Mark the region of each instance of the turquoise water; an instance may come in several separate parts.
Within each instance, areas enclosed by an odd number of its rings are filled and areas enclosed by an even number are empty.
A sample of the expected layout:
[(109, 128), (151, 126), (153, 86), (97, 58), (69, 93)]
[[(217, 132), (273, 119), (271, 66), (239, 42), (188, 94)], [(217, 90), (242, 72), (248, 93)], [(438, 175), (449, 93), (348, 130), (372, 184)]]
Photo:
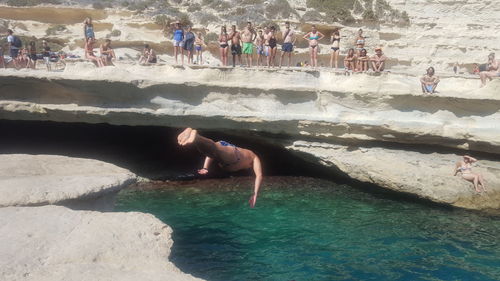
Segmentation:
[(326, 181), (303, 178), (267, 178), (266, 185), (254, 209), (248, 208), (246, 202), (250, 194), (251, 178), (216, 180), (163, 185), (160, 189), (145, 191), (125, 191), (118, 196), (117, 211), (139, 211), (151, 213), (172, 227), (174, 244), (170, 258), (181, 270), (207, 280), (500, 280), (500, 219), (466, 211), (433, 207), (401, 200), (387, 199), (382, 196), (365, 193), (349, 187)]

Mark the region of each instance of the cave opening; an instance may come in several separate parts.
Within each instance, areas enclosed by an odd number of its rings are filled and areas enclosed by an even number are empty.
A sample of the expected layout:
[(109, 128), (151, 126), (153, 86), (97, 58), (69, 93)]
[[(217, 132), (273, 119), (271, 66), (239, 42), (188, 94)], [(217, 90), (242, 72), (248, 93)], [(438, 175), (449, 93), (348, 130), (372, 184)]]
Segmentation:
[[(183, 129), (154, 126), (121, 126), (105, 124), (65, 123), (46, 121), (20, 121), (0, 120), (0, 128), (2, 135), (0, 142), (0, 154), (47, 154), (96, 159), (128, 169), (139, 176), (154, 180), (163, 179), (182, 179), (187, 175), (193, 175), (203, 164), (204, 157), (193, 147), (180, 147), (177, 143), (177, 136)], [(346, 179), (322, 166), (305, 161), (282, 147), (265, 141), (252, 134), (228, 132), (201, 130), (201, 134), (216, 141), (223, 140), (254, 151), (262, 160), (265, 176), (302, 176), (329, 179), (338, 182)], [(290, 141), (285, 136), (281, 136), (282, 140)]]

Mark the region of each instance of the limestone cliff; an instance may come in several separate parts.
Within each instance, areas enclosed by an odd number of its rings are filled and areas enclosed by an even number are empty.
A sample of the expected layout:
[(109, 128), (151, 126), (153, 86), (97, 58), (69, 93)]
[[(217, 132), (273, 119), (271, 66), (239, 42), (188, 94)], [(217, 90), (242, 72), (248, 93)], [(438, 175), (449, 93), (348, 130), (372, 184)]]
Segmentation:
[[(488, 178), (490, 192), (483, 196), (489, 200), (475, 200), (463, 199), (475, 196), (471, 186), (452, 177), (450, 172), (461, 154), (470, 151), (481, 151), (495, 158), (500, 152), (500, 129), (497, 124), (500, 118), (500, 99), (496, 95), (500, 80), (495, 80), (479, 90), (476, 80), (463, 77), (443, 78), (437, 95), (423, 95), (419, 88), (418, 77), (395, 73), (378, 76), (363, 74), (349, 76), (327, 71), (209, 68), (202, 67), (182, 68), (166, 66), (146, 67), (122, 65), (116, 68), (95, 69), (85, 64), (75, 64), (58, 74), (39, 72), (22, 73), (6, 72), (0, 75), (0, 83), (4, 85), (0, 97), (0, 118), (15, 120), (48, 120), (62, 122), (106, 123), (120, 125), (150, 125), (220, 130), (241, 135), (250, 132), (266, 133), (261, 138), (292, 150), (304, 150), (292, 145), (294, 141), (318, 142), (341, 146), (334, 151), (372, 150), (383, 159), (386, 154), (395, 168), (379, 171), (373, 161), (368, 165), (357, 165), (355, 169), (343, 169), (350, 154), (340, 157), (332, 154), (336, 160), (323, 161), (321, 157), (328, 154), (309, 153), (319, 162), (358, 180), (374, 183), (385, 188), (412, 193), (429, 200), (473, 209), (498, 208), (494, 203), (500, 184), (496, 177), (497, 161), (487, 162), (491, 167)], [(406, 182), (404, 188), (380, 177), (404, 183), (415, 167), (406, 165), (408, 159), (406, 151), (423, 166), (429, 175), (419, 177), (416, 182)], [(425, 156), (430, 152), (435, 152), (446, 161), (436, 160)], [(438, 190), (448, 190), (450, 199), (444, 200)], [(287, 136), (289, 143), (276, 138), (272, 136)], [(376, 173), (381, 177), (358, 176)]]

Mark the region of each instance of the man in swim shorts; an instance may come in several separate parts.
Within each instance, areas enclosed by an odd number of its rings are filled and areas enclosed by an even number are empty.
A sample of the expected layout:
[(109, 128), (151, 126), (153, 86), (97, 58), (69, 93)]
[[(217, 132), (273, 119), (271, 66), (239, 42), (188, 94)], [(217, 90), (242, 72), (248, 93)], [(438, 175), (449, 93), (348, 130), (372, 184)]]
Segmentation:
[(282, 64), (283, 58), (287, 53), (288, 57), (288, 67), (292, 66), (291, 65), (291, 56), (293, 51), (293, 47), (296, 41), (295, 33), (294, 32), (290, 27), (290, 22), (286, 21), (288, 22), (285, 22), (285, 29), (283, 32), (283, 40), (282, 51), (280, 59), (280, 63), (279, 65), (281, 68)]
[(253, 168), (255, 175), (254, 193), (252, 195), (249, 200), (249, 204), (252, 209), (255, 206), (259, 189), (262, 183), (262, 168), (260, 160), (258, 156), (250, 150), (237, 147), (224, 141), (215, 142), (198, 134), (196, 130), (188, 128), (178, 135), (178, 144), (181, 146), (186, 146), (193, 145), (206, 157), (204, 163), (203, 168), (197, 171), (200, 175), (208, 174), (210, 166), (215, 161), (219, 166), (219, 167), (226, 171), (231, 172)]
[(257, 36), (256, 32), (255, 31), (252, 26), (252, 22), (247, 22), (247, 25), (244, 30), (241, 36), (242, 37), (243, 47), (243, 54), (245, 55), (246, 65), (250, 67), (252, 67), (253, 53), (253, 42)]
[(235, 67), (236, 63), (236, 56), (238, 57), (238, 61), (241, 66), (241, 56), (242, 52), (241, 41), (241, 34), (240, 32), (236, 30), (236, 25), (232, 25), (231, 33), (229, 34), (229, 38), (231, 41), (231, 51), (233, 59), (233, 67)]
[(429, 67), (426, 74), (420, 80), (423, 93), (427, 93), (431, 94), (435, 93), (435, 90), (439, 82), (440, 81), (438, 77), (434, 75), (435, 71), (433, 67)]

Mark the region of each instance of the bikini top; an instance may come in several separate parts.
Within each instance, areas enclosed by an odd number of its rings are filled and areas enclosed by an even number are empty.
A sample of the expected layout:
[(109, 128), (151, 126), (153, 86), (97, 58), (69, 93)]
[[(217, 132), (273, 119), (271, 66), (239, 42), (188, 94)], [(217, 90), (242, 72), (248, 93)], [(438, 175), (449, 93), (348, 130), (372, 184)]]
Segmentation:
[(365, 43), (365, 39), (357, 39), (357, 44), (360, 45), (364, 45)]
[(318, 40), (320, 36), (316, 34), (314, 37), (311, 32), (310, 35), (309, 39), (312, 40)]
[(336, 38), (334, 37), (332, 41), (335, 42), (335, 41), (339, 41), (340, 43), (340, 38)]

